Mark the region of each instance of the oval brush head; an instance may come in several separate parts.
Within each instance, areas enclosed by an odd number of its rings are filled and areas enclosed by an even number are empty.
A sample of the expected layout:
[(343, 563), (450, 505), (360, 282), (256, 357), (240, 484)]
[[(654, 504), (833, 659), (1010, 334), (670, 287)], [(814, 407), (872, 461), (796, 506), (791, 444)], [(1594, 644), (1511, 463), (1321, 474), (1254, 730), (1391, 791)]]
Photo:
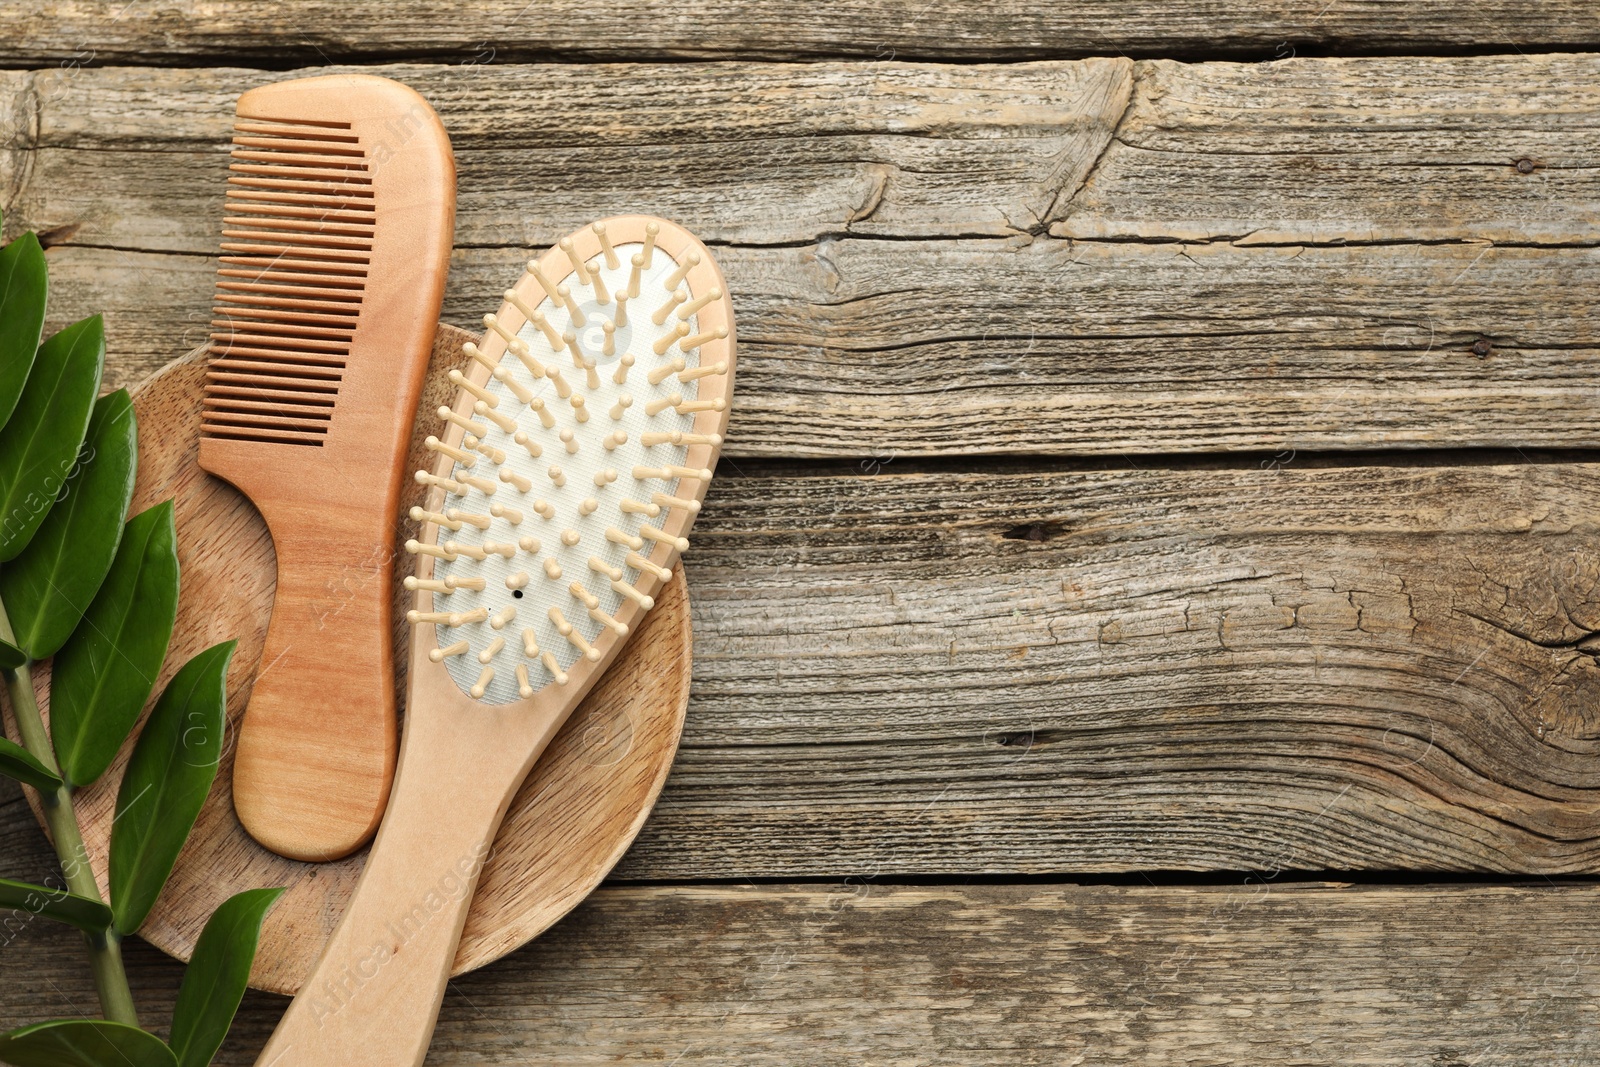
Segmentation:
[(419, 597), (409, 621), (435, 630), (428, 658), (444, 665), (458, 688), (478, 702), (495, 706), (529, 698), (547, 686), (586, 686), (653, 603), (686, 540), (716, 462), (728, 415), (734, 369), (733, 316), (723, 280), (708, 251), (686, 231), (662, 220), (634, 216), (609, 219), (577, 232), (528, 268), (495, 314), (485, 316), (484, 342), (469, 349), (472, 366), (451, 376), (461, 389), (455, 406), (438, 410), (445, 426), (427, 443), (440, 462), (415, 478), (433, 487), (428, 507), (412, 510), (423, 531), (406, 547), (419, 558), (418, 573), (405, 582)]

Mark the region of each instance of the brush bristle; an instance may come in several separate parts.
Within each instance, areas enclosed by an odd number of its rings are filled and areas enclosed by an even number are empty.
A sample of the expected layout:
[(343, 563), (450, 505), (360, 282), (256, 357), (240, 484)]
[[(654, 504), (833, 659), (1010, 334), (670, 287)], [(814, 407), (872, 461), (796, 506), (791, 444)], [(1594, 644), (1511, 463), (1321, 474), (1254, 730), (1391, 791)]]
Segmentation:
[[(721, 445), (720, 433), (695, 432), (697, 413), (713, 410), (720, 429), (727, 389), (711, 376), (732, 374), (727, 327), (700, 329), (706, 300), (681, 317), (676, 310), (719, 290), (707, 282), (714, 265), (695, 283), (662, 248), (648, 252), (656, 231), (647, 229), (645, 241), (614, 246), (599, 227), (600, 255), (569, 260), (572, 270), (558, 284), (530, 264), (529, 277), (484, 324), (506, 344), (497, 360), (470, 346), (483, 386), (452, 371), (461, 398), (447, 416), (456, 446), (430, 437), (429, 449), (455, 462), (417, 476), (444, 498), (439, 511), (414, 510), (412, 518), (435, 525), (434, 544), (412, 542), (410, 550), (429, 558), (409, 587), (432, 594), (434, 611), (411, 613), (412, 622), (438, 626), (435, 661), (445, 663), (460, 690), (485, 703), (508, 703), (551, 684), (565, 685), (576, 663), (597, 660), (629, 631), (618, 616), (651, 607), (676, 555), (689, 545), (679, 534), (698, 510), (710, 470), (686, 464), (691, 447), (702, 456)], [(683, 521), (661, 528), (675, 509)], [(501, 316), (521, 324), (513, 333)]]
[(364, 296), (375, 218), (368, 156), (347, 124), (275, 120), (242, 120), (236, 124), (229, 178), (202, 430), (203, 436), (320, 445), (326, 437)]

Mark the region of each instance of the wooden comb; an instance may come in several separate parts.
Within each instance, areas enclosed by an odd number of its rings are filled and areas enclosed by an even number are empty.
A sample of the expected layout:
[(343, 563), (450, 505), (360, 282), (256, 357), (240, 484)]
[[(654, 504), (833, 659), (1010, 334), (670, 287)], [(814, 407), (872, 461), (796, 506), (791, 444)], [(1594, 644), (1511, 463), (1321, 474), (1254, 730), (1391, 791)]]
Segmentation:
[(200, 466), (237, 486), (258, 507), (272, 534), (277, 560), (276, 594), (265, 646), (237, 743), (233, 790), (236, 813), (250, 834), (272, 851), (301, 861), (331, 860), (347, 855), (371, 838), (388, 800), (396, 752), (390, 597), (393, 538), (406, 450), (442, 300), (453, 233), (455, 172), (448, 136), (430, 106), (414, 91), (389, 79), (363, 75), (333, 75), (280, 82), (248, 91), (238, 99), (199, 453)]

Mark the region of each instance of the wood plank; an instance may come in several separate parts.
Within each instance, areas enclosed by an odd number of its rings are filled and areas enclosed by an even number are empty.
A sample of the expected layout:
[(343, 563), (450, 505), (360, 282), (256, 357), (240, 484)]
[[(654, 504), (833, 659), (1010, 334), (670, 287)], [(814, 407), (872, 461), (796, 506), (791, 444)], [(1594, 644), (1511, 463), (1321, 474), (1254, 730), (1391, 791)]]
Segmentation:
[[(596, 66), (569, 92), (566, 67), (387, 67), (434, 98), (456, 138), (464, 191), (447, 320), (472, 324), (534, 248), (584, 218), (631, 206), (679, 218), (722, 247), (747, 355), (730, 455), (867, 458), (984, 453), (1106, 455), (1146, 452), (1468, 446), (1595, 447), (1600, 441), (1591, 413), (1600, 175), (1584, 164), (1569, 128), (1600, 122), (1600, 57), (1529, 56), (1485, 70), (1481, 60), (1324, 60), (1260, 67), (1106, 61), (959, 67), (895, 64)], [(54, 245), (54, 322), (107, 310), (115, 381), (128, 382), (182, 352), (206, 332), (231, 98), (259, 72), (94, 70), (0, 76), (18, 136), (8, 159), (9, 227), (38, 227)], [(540, 126), (505, 108), (505, 99), (554, 101)], [(720, 130), (723, 157), (708, 162), (704, 130)], [(678, 85), (681, 107), (652, 88), (663, 77)]]
[(1400, 19), (1387, 5), (1347, 0), (1309, 6), (1273, 0), (1263, 3), (1209, 0), (1178, 5), (1094, 0), (1052, 6), (1012, 1), (985, 6), (982, 19), (955, 0), (933, 0), (909, 10), (864, 0), (849, 0), (814, 11), (770, 0), (741, 3), (734, 18), (726, 7), (704, 0), (597, 5), (558, 1), (530, 9), (523, 0), (477, 0), (464, 11), (420, 2), (304, 0), (279, 10), (243, 0), (168, 0), (156, 6), (121, 0), (78, 0), (68, 3), (9, 5), (0, 16), (1, 59), (8, 65), (198, 63), (315, 63), (350, 57), (430, 57), (471, 65), (551, 56), (571, 60), (653, 57), (698, 58), (936, 57), (949, 59), (1063, 57), (1103, 54), (1237, 56), (1271, 60), (1307, 48), (1394, 52), (1481, 48), (1505, 51), (1592, 45), (1600, 36), (1595, 9), (1578, 1), (1491, 0), (1465, 7), (1436, 0), (1409, 3)]
[(1072, 471), (1000, 462), (974, 473), (914, 472), (892, 463), (880, 475), (762, 473), (735, 460), (712, 487), (686, 568), (693, 606), (694, 680), (680, 755), (655, 812), (617, 874), (637, 880), (992, 874), (997, 876), (1162, 869), (1432, 869), (1556, 873), (1600, 870), (1600, 666), (1600, 554), (1595, 551), (1600, 464), (1308, 468)]
[[(858, 880), (833, 886), (603, 888), (559, 927), (504, 961), (451, 982), (428, 1064), (929, 1064), (1350, 1064), (1585, 1063), (1600, 1053), (1600, 972), (1587, 928), (1572, 917), (1592, 910), (1600, 896), (1595, 887), (1362, 887), (1254, 881), (1209, 887), (891, 886)], [(0, 1017), (11, 1024), (95, 1010), (77, 936), (37, 922), (19, 932), (0, 956)], [(127, 950), (135, 996), (148, 1021), (167, 1019), (182, 969), (136, 941)], [(249, 994), (218, 1065), (250, 1065), (286, 1002), (281, 997)]]
[[(740, 318), (740, 390), (725, 456), (846, 457), (872, 468), (902, 457), (999, 453), (1099, 455), (1237, 450), (1263, 452), (1425, 447), (1580, 448), (1600, 446), (1600, 426), (1593, 418), (1593, 365), (1600, 356), (1589, 293), (1600, 293), (1600, 250), (1417, 245), (1292, 249), (1102, 243), (830, 239), (814, 247), (718, 249)], [(110, 349), (108, 381), (127, 385), (205, 340), (216, 264), (206, 257), (58, 246), (50, 251), (53, 327), (98, 311), (106, 314)], [(479, 319), (533, 249), (461, 249), (454, 258), (444, 318), (469, 327)]]

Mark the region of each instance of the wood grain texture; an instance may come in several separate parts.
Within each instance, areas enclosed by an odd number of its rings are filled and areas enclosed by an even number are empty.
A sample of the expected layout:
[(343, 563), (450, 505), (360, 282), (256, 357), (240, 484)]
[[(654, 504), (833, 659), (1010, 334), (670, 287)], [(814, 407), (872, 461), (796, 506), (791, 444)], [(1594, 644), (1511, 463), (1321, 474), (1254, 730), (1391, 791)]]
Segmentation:
[[(615, 864), (641, 827), (670, 769), (687, 703), (689, 649), (688, 608), (680, 569), (614, 669), (562, 730), (517, 793), (483, 872), (454, 968), (457, 974), (499, 957), (542, 931), (584, 898)], [(184, 581), (168, 670), (174, 670), (198, 650), (231, 637), (240, 641), (230, 680), (230, 724), (236, 729), (262, 656), (274, 590), (274, 546), (258, 513), (239, 493), (195, 466), (205, 355), (201, 349), (142, 385), (135, 395), (143, 442), (135, 509), (174, 495)], [(233, 814), (230, 786), (235, 747), (227, 743), (216, 785), (169, 884), (142, 932), (143, 936), (174, 955), (187, 959), (211, 911), (234, 892), (268, 885), (288, 888), (267, 919), (251, 980), (258, 988), (292, 992), (309, 972), (362, 872), (366, 852), (335, 863), (302, 863), (269, 853), (248, 836)], [(97, 875), (104, 886), (115, 793), (126, 751), (108, 775), (79, 795), (78, 810)], [(430, 411), (455, 393), (445, 372), (468, 363), (460, 344), (473, 336), (444, 326), (438, 331), (424, 388), (423, 408)], [(397, 705), (404, 709), (410, 638), (403, 611), (413, 601), (395, 574), (392, 584)], [(326, 589), (318, 608), (333, 621), (342, 616), (351, 587), (373, 579), (368, 570)], [(421, 443), (434, 424), (417, 422), (405, 469), (418, 469), (430, 455)], [(421, 501), (423, 489), (406, 479), (404, 506)], [(415, 534), (415, 524), (404, 520), (395, 532), (397, 543)], [(46, 701), (48, 673), (40, 666), (35, 674)]]
[[(503, 961), (451, 983), (429, 1065), (496, 1064), (920, 1064), (1297, 1065), (1589, 1063), (1598, 1053), (1600, 971), (1588, 927), (1573, 919), (1597, 906), (1595, 886), (1365, 887), (1253, 881), (1234, 886), (1138, 888), (1054, 886), (895, 887), (859, 882), (830, 886), (603, 888), (548, 935)], [(93, 1009), (93, 995), (72, 933), (37, 922), (13, 937), (0, 955), (0, 1017), (22, 1021)], [(135, 993), (150, 1019), (166, 1018), (180, 979), (177, 966), (136, 943), (127, 948)], [(218, 1064), (249, 1065), (284, 1004), (279, 997), (249, 995)]]
[(928, 875), (1154, 869), (1412, 868), (1593, 872), (1600, 864), (1597, 638), (1600, 627), (1600, 557), (1594, 550), (1600, 470), (1590, 465), (1277, 469), (1062, 472), (1036, 468), (737, 479), (714, 488), (702, 518), (693, 581), (697, 668), (682, 757), (652, 823), (619, 870), (631, 878), (838, 876), (863, 871)]
[[(578, 222), (627, 206), (679, 219), (718, 244), (741, 324), (745, 360), (732, 456), (869, 458), (983, 453), (1109, 455), (1143, 452), (1469, 446), (1594, 447), (1592, 295), (1600, 288), (1600, 185), (1587, 142), (1570, 131), (1600, 123), (1600, 58), (1556, 55), (1508, 58), (1307, 60), (1261, 66), (1100, 60), (999, 66), (716, 64), (590, 66), (575, 84), (559, 66), (379, 67), (417, 86), (441, 111), (456, 143), (464, 193), (445, 318), (472, 322), (520, 262)], [(0, 76), (12, 120), (7, 227), (38, 227), (51, 245), (54, 321), (105, 310), (119, 382), (163, 362), (204, 330), (228, 100), (262, 72), (103, 69)], [(541, 101), (537, 126), (505, 101)], [(718, 163), (707, 165), (704, 136), (718, 130)]]
[(1275, 0), (1265, 3), (1213, 0), (1175, 4), (1094, 0), (1062, 6), (1011, 2), (985, 6), (981, 18), (955, 0), (936, 0), (907, 9), (855, 0), (813, 10), (768, 0), (741, 3), (732, 9), (704, 0), (668, 4), (638, 0), (599, 6), (563, 0), (531, 9), (521, 0), (482, 0), (450, 10), (422, 2), (300, 0), (291, 6), (268, 8), (242, 0), (176, 0), (128, 5), (121, 0), (74, 0), (63, 3), (11, 6), (0, 17), (1, 58), (9, 66), (85, 64), (313, 63), (349, 57), (430, 57), (468, 64), (546, 57), (569, 59), (668, 57), (722, 58), (851, 56), (875, 61), (896, 56), (959, 59), (1119, 54), (1281, 57), (1298, 48), (1426, 52), (1470, 47), (1505, 51), (1591, 44), (1600, 39), (1600, 20), (1592, 7), (1577, 1), (1496, 0), (1464, 7), (1434, 0), (1406, 4), (1402, 10), (1368, 0), (1338, 0), (1311, 6)]
[[(277, 562), (274, 600), (262, 657), (235, 743), (232, 788), (236, 814), (257, 842), (290, 859), (324, 861), (346, 857), (372, 839), (390, 796), (397, 750), (391, 606), (393, 529), (411, 473), (403, 465), (429, 364), (452, 246), (456, 178), (448, 137), (436, 115), (414, 91), (390, 79), (348, 76), (296, 79), (262, 86), (240, 95), (230, 162), (198, 463), (248, 496), (272, 533)], [(329, 624), (330, 590), (339, 589), (338, 619)]]

